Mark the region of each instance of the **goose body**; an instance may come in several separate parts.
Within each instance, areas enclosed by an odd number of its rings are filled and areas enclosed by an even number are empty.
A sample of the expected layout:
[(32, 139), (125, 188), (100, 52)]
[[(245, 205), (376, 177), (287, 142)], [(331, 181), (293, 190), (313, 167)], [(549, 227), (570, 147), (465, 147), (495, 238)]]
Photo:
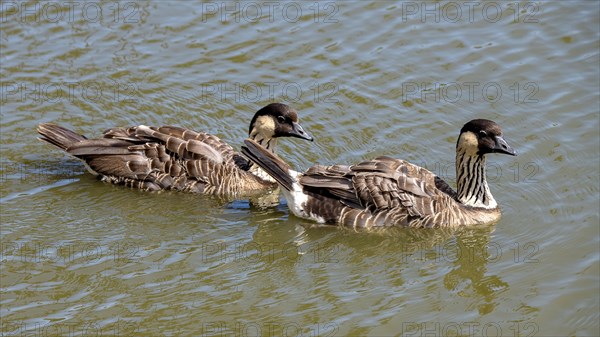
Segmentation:
[[(251, 195), (277, 186), (275, 181), (262, 170), (235, 151), (230, 145), (213, 135), (172, 126), (152, 127), (142, 125), (126, 128), (115, 128), (104, 131), (103, 138), (89, 139), (70, 130), (51, 123), (43, 123), (38, 126), (39, 139), (56, 146), (84, 161), (89, 171), (104, 181), (150, 191), (161, 190), (176, 190), (208, 194), (240, 196)], [(278, 137), (295, 137), (313, 141), (311, 137), (298, 123), (297, 112), (285, 104), (272, 103), (259, 110), (252, 119), (249, 128), (249, 138), (264, 146), (270, 152), (275, 151)]]
[(386, 157), (380, 157), (354, 165), (313, 166), (303, 173), (294, 171), (281, 159), (252, 140), (246, 140), (241, 152), (268, 173), (281, 185), (291, 212), (299, 217), (327, 224), (335, 224), (356, 229), (363, 228), (367, 229), (394, 226), (419, 227), (455, 227), (465, 225), (490, 224), (500, 219), (500, 210), (488, 187), (485, 173), (487, 153), (517, 154), (503, 139), (501, 127), (493, 121), (478, 119), (469, 122), (461, 129), (456, 148), (457, 191), (453, 190), (444, 180), (428, 170), (403, 160)]

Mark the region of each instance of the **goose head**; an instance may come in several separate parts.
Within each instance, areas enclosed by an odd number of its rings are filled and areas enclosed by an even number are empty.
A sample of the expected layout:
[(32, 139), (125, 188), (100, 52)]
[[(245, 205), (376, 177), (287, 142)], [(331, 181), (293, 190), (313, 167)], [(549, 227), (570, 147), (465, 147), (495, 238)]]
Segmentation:
[(258, 110), (251, 121), (249, 129), (249, 134), (250, 138), (269, 139), (280, 137), (294, 137), (303, 139), (313, 141), (313, 137), (303, 129), (303, 127), (299, 124), (298, 115), (296, 111), (288, 105), (280, 103), (272, 103)]
[(512, 155), (516, 155), (516, 151), (510, 147), (503, 137), (501, 127), (496, 123), (490, 120), (482, 119), (474, 119), (465, 124), (461, 130), (457, 143), (456, 152), (457, 200), (464, 205), (478, 208), (489, 209), (497, 209), (498, 205), (491, 193), (487, 183), (486, 172), (486, 155), (489, 153), (499, 153)]
[(516, 156), (517, 152), (506, 142), (503, 136), (501, 127), (493, 121), (485, 119), (474, 119), (465, 124), (461, 130), (457, 143), (457, 152), (464, 153), (470, 156), (482, 156), (489, 153), (498, 153)]

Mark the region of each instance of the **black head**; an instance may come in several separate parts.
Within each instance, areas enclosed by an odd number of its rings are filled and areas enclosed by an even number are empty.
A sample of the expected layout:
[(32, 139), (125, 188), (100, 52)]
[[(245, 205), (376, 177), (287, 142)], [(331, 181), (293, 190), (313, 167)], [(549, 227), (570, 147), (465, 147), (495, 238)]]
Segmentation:
[(295, 137), (308, 140), (313, 141), (313, 137), (303, 129), (303, 128), (298, 122), (298, 115), (296, 111), (288, 105), (280, 103), (272, 103), (258, 110), (251, 121), (249, 128), (249, 136), (254, 132), (259, 133), (268, 138), (285, 137)]
[(457, 150), (459, 149), (469, 154), (483, 155), (489, 153), (502, 153), (516, 156), (517, 155), (516, 151), (509, 146), (503, 137), (501, 127), (496, 123), (490, 120), (484, 119), (474, 119), (465, 124), (461, 130), (457, 145)]

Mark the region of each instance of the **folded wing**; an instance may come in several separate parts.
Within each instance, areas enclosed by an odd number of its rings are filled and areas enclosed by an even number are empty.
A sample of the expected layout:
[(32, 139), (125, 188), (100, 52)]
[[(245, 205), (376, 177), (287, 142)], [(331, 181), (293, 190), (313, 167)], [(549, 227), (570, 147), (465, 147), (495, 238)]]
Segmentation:
[(156, 127), (141, 126), (126, 128), (113, 128), (104, 132), (103, 138), (95, 139), (87, 139), (61, 127), (51, 124), (42, 124), (39, 129), (42, 134), (42, 139), (62, 148), (71, 154), (84, 160), (92, 173), (101, 175), (107, 181), (150, 190), (167, 189), (187, 190), (204, 193), (206, 188), (216, 188), (225, 185), (237, 175), (245, 174), (249, 166), (249, 162), (229, 145), (213, 135), (191, 131), (183, 128), (170, 126)]
[(442, 191), (439, 187), (441, 179), (437, 178), (435, 174), (425, 169), (401, 160), (385, 157), (378, 158), (351, 166), (315, 166), (308, 170), (300, 180), (306, 191), (328, 196), (337, 199), (343, 204), (360, 212), (350, 212), (365, 222), (373, 221), (375, 217), (384, 218), (388, 222), (392, 218), (398, 221), (410, 221), (435, 214), (439, 202), (449, 198), (450, 187), (444, 183), (449, 191)]

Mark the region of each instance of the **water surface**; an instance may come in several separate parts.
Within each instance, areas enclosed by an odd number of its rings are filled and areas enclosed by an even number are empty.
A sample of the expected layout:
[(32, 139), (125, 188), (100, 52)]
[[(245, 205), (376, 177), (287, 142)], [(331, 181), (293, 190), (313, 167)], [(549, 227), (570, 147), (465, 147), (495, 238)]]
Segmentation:
[[(600, 336), (599, 269), (599, 40), (600, 4), (593, 1), (545, 2), (491, 2), (473, 7), (465, 2), (204, 2), (92, 2), (71, 9), (53, 2), (1, 3), (1, 194), (2, 250), (0, 310), (3, 335), (234, 336), (456, 336)], [(280, 141), (280, 154), (299, 170), (316, 163), (351, 163), (385, 154), (425, 166), (454, 183), (454, 147), (460, 126), (472, 118), (491, 118), (503, 126), (506, 140), (520, 153), (518, 157), (490, 156), (489, 178), (493, 194), (503, 209), (503, 218), (495, 226), (451, 231), (401, 229), (370, 233), (319, 227), (290, 215), (283, 201), (276, 209), (259, 209), (242, 200), (232, 202), (182, 193), (147, 193), (99, 183), (75, 160), (36, 139), (35, 126), (40, 122), (56, 122), (92, 137), (113, 126), (173, 124), (214, 133), (237, 147), (244, 139), (252, 113), (270, 101), (283, 101), (299, 109), (303, 126), (315, 136), (314, 144), (297, 139)]]

